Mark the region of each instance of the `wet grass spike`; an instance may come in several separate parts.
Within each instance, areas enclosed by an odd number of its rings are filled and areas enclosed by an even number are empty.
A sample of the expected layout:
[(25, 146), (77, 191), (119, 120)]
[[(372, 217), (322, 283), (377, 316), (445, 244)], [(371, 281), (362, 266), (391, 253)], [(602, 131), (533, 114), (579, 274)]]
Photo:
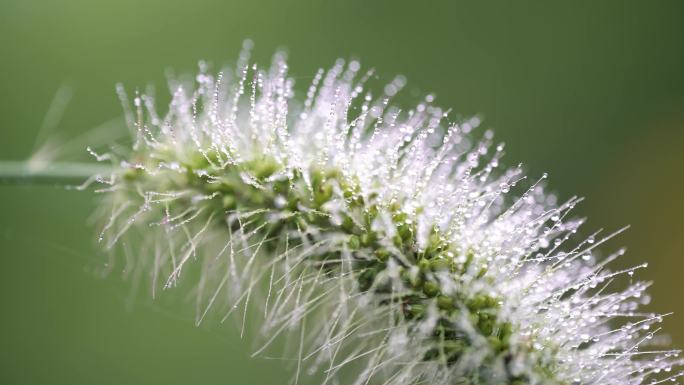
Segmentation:
[(292, 382), (301, 382), (302, 373), (320, 373), (326, 384), (519, 384), (653, 384), (681, 377), (679, 352), (656, 346), (661, 315), (640, 311), (648, 284), (630, 279), (636, 268), (611, 272), (606, 266), (622, 252), (597, 260), (594, 249), (613, 235), (594, 234), (584, 240), (573, 237), (582, 222), (567, 215), (580, 199), (557, 203), (555, 196), (545, 192), (542, 181), (526, 181), (520, 168), (500, 169), (503, 146), (493, 144), (489, 130), (476, 139), (468, 133), (480, 124), (477, 118), (454, 121), (429, 96), (409, 110), (390, 103), (406, 82), (399, 76), (384, 86), (384, 92), (374, 95), (365, 85), (373, 71), (363, 72), (358, 61), (337, 61), (330, 69), (317, 71), (304, 98), (296, 98), (284, 54), (276, 53), (268, 69), (249, 63), (250, 42), (246, 43), (235, 68), (211, 75), (203, 63), (193, 82), (170, 81), (172, 100), (165, 116), (158, 113), (151, 95), (136, 93), (131, 101), (120, 91), (134, 140), (130, 150), (117, 145), (97, 159), (115, 165), (114, 173), (91, 178), (103, 195), (104, 227), (100, 241), (116, 255), (126, 255), (123, 269), (150, 277), (153, 295), (189, 280), (197, 299), (197, 323), (210, 314), (237, 317), (242, 325), (260, 320), (262, 343), (254, 354), (263, 354), (282, 333), (288, 335), (296, 363)]

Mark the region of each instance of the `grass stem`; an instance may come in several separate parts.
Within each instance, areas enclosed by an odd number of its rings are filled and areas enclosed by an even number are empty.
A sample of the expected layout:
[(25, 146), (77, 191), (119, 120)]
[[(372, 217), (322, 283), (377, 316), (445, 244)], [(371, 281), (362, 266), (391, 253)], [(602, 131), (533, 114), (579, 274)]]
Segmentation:
[(81, 162), (54, 162), (40, 165), (36, 165), (28, 161), (0, 161), (0, 184), (59, 184), (63, 185), (83, 183), (89, 178), (95, 175), (99, 175), (106, 176), (113, 170), (112, 166), (95, 163)]

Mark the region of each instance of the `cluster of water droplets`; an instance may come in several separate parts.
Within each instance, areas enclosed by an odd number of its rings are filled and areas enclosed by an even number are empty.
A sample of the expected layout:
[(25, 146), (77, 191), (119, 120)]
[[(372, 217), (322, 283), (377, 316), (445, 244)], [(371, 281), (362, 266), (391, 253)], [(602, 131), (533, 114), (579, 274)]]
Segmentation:
[[(131, 188), (122, 171), (108, 178), (96, 177), (111, 200), (102, 237), (110, 248), (139, 224), (140, 248), (127, 252), (126, 270), (147, 272), (152, 278), (152, 288), (176, 286), (188, 261), (200, 260), (201, 271), (197, 290), (199, 323), (212, 307), (224, 310), (224, 319), (240, 308), (244, 327), (249, 303), (263, 312), (266, 341), (261, 353), (280, 333), (293, 329), (297, 356), (297, 380), (302, 366), (325, 372), (327, 382), (334, 382), (341, 367), (362, 362), (355, 383), (364, 384), (382, 371), (385, 383), (402, 384), (423, 381), (446, 384), (469, 370), (462, 365), (483, 365), (484, 355), (472, 350), (458, 365), (448, 367), (422, 359), (429, 348), (419, 330), (430, 331), (438, 316), (428, 316), (416, 329), (401, 323), (391, 309), (368, 307), (378, 301), (373, 291), (359, 292), (350, 265), (350, 250), (343, 250), (338, 274), (324, 275), (306, 260), (313, 254), (340, 250), (339, 240), (346, 235), (324, 234), (316, 228), (285, 235), (299, 240), (296, 246), (278, 249), (266, 259), (263, 246), (271, 240), (259, 231), (268, 224), (255, 221), (263, 212), (211, 212), (208, 203), (217, 195), (165, 183), (167, 176), (191, 172), (210, 181), (216, 171), (267, 157), (277, 162), (280, 177), (301, 173), (310, 187), (307, 170), (335, 169), (368, 202), (385, 202), (371, 228), (386, 237), (378, 241), (392, 251), (397, 224), (392, 213), (405, 213), (403, 222), (416, 227), (416, 251), (428, 246), (432, 230), (453, 247), (445, 257), (470, 267), (462, 274), (439, 274), (442, 293), (484, 294), (500, 299), (498, 319), (513, 325), (510, 354), (504, 358), (507, 369), (495, 369), (525, 376), (532, 383), (546, 383), (549, 375), (558, 384), (653, 384), (681, 377), (679, 352), (654, 347), (662, 316), (640, 311), (648, 284), (631, 280), (635, 268), (611, 272), (606, 266), (623, 252), (597, 260), (596, 248), (618, 233), (603, 236), (598, 232), (581, 241), (575, 235), (583, 221), (568, 216), (578, 198), (561, 203), (544, 191), (543, 180), (527, 181), (520, 168), (499, 169), (504, 146), (494, 144), (488, 130), (478, 142), (470, 132), (480, 124), (478, 117), (453, 122), (431, 95), (408, 111), (390, 103), (406, 82), (398, 76), (375, 95), (366, 85), (374, 73), (362, 70), (359, 62), (338, 60), (330, 69), (316, 71), (303, 101), (296, 99), (284, 54), (277, 53), (268, 69), (249, 63), (251, 43), (247, 42), (235, 68), (212, 76), (203, 62), (194, 82), (170, 81), (172, 100), (165, 116), (157, 113), (152, 95), (136, 94), (131, 107), (122, 89), (126, 119), (135, 139), (130, 152), (118, 147), (103, 156), (90, 151), (101, 161), (116, 161), (118, 167), (144, 181)], [(322, 208), (335, 224), (350, 208), (350, 199), (337, 190)], [(392, 299), (407, 289), (400, 277), (401, 255), (380, 274), (393, 283)], [(200, 153), (207, 168), (187, 169)], [(253, 175), (241, 174), (244, 184), (263, 186)], [(471, 341), (485, 340), (462, 322)], [(548, 377), (539, 376), (535, 365), (544, 365)], [(213, 226), (217, 218), (229, 226)], [(274, 211), (272, 217), (288, 215)]]

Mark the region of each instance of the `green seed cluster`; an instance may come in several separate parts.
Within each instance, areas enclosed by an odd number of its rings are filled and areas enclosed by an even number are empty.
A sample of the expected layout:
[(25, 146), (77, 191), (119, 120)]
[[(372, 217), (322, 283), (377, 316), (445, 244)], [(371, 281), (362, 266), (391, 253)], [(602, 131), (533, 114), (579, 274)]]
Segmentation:
[[(485, 367), (495, 367), (495, 360), (507, 364), (513, 357), (510, 341), (514, 326), (500, 318), (500, 299), (486, 294), (444, 293), (439, 280), (439, 274), (448, 274), (456, 280), (469, 275), (478, 279), (487, 279), (487, 269), (473, 267), (474, 251), (468, 250), (463, 262), (457, 262), (455, 245), (449, 243), (436, 227), (430, 232), (426, 246), (419, 248), (416, 238), (417, 228), (409, 213), (404, 212), (400, 201), (381, 202), (375, 194), (363, 195), (357, 182), (334, 170), (285, 171), (273, 158), (256, 159), (221, 168), (216, 166), (208, 154), (191, 154), (182, 166), (185, 172), (170, 172), (149, 176), (137, 169), (129, 169), (123, 174), (128, 183), (154, 183), (162, 190), (190, 189), (213, 197), (205, 202), (213, 211), (256, 211), (265, 209), (279, 212), (278, 220), (264, 213), (255, 215), (255, 223), (269, 222), (261, 230), (270, 240), (263, 245), (268, 252), (282, 247), (280, 233), (296, 230), (306, 234), (310, 228), (319, 233), (334, 233), (346, 239), (330, 251), (311, 257), (312, 262), (328, 271), (338, 269), (342, 253), (351, 253), (358, 291), (384, 294), (375, 306), (388, 306), (397, 311), (399, 322), (417, 323), (428, 317), (431, 305), (437, 308), (438, 319), (427, 343), (432, 346), (421, 359), (427, 361), (436, 361), (448, 366), (455, 364), (470, 349), (479, 348), (462, 326), (465, 321), (486, 340), (488, 354)], [(492, 373), (480, 372), (481, 368), (473, 368), (466, 378), (456, 379), (456, 384), (483, 384), (491, 380)], [(373, 224), (381, 212), (389, 213), (394, 231), (392, 236), (381, 230), (373, 229)], [(401, 288), (392, 280), (384, 279), (390, 260), (399, 267)], [(520, 385), (529, 383), (529, 379), (509, 373), (500, 383)], [(552, 364), (537, 365), (545, 378), (551, 378)], [(328, 208), (330, 203), (342, 208), (333, 215)]]

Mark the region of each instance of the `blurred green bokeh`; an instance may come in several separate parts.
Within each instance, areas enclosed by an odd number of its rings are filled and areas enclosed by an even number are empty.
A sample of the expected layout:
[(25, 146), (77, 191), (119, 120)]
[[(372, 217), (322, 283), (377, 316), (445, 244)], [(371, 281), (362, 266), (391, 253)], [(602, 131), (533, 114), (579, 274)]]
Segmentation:
[[(574, 194), (589, 197), (575, 214), (590, 217), (585, 233), (604, 226), (608, 232), (630, 223), (633, 228), (603, 250), (627, 245), (629, 252), (617, 266), (651, 263), (639, 277), (654, 281), (652, 310), (675, 313), (664, 325), (678, 347), (684, 347), (684, 203), (682, 199), (684, 177), (684, 4), (680, 1), (489, 1), (477, 2), (429, 1), (182, 1), (3, 0), (0, 4), (0, 159), (20, 159), (29, 155), (54, 95), (65, 83), (74, 93), (54, 133), (71, 138), (121, 115), (113, 84), (123, 82), (130, 90), (151, 84), (164, 91), (164, 69), (193, 72), (199, 58), (221, 65), (233, 62), (245, 37), (255, 40), (255, 57), (264, 64), (276, 47), (288, 48), (291, 69), (303, 88), (319, 66), (330, 66), (337, 57), (355, 57), (387, 77), (400, 73), (409, 79), (408, 94), (436, 93), (438, 103), (465, 115), (480, 114), (507, 145), (507, 164), (524, 163), (533, 177), (549, 171), (551, 187), (564, 198)], [(102, 280), (93, 270), (104, 260), (95, 243), (96, 231), (87, 219), (95, 206), (94, 194), (51, 187), (0, 186), (0, 311), (0, 384), (286, 384), (290, 376), (279, 360), (249, 359), (252, 343), (240, 339), (232, 323), (193, 326), (192, 307), (181, 300), (168, 304), (129, 298), (130, 286), (115, 273)]]

